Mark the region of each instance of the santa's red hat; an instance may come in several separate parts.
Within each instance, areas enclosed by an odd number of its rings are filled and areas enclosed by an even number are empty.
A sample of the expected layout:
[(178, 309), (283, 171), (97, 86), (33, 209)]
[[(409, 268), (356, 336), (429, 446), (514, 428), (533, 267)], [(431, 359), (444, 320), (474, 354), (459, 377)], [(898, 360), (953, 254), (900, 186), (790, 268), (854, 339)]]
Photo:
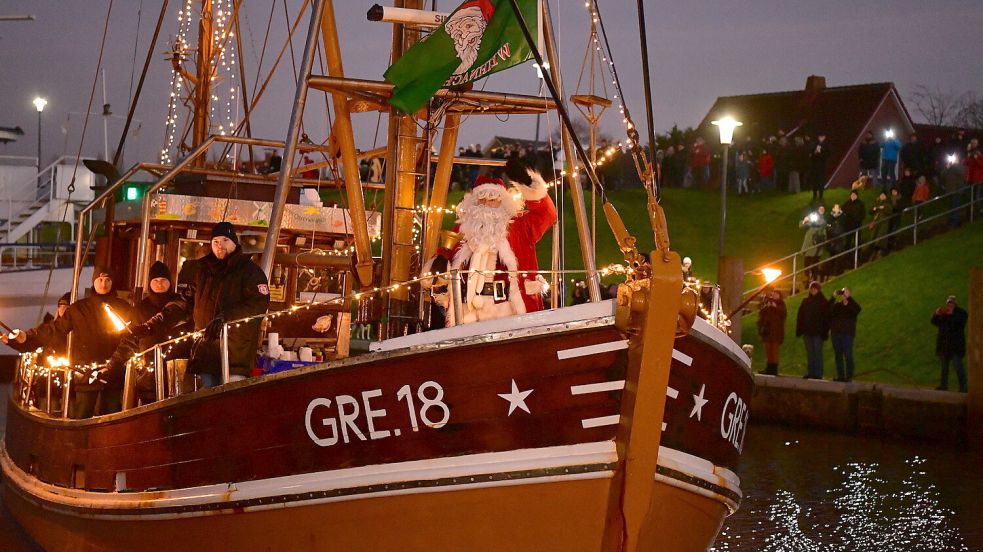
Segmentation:
[(483, 18), (486, 22), (491, 20), (495, 10), (495, 8), (489, 0), (470, 0), (463, 3), (459, 7), (457, 11), (459, 11), (470, 8), (477, 8), (481, 10)]
[(472, 186), (472, 191), (482, 186), (489, 185), (495, 185), (500, 186), (505, 189), (507, 189), (507, 186), (503, 180), (503, 179), (484, 174), (478, 176)]

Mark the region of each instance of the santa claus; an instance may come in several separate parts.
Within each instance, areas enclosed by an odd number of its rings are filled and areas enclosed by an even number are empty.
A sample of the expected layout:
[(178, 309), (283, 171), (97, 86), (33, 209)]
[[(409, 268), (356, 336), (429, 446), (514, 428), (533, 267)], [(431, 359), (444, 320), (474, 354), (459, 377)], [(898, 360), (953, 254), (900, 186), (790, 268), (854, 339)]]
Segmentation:
[[(461, 236), (460, 242), (452, 249), (440, 249), (436, 257), (445, 259), (449, 269), (461, 269), (462, 281), (461, 324), (542, 310), (545, 279), (537, 273), (536, 244), (557, 219), (556, 207), (547, 193), (547, 185), (539, 173), (511, 163), (506, 171), (513, 186), (509, 187), (502, 179), (482, 175), (477, 178), (472, 189), (457, 206), (458, 224), (455, 229)], [(447, 292), (435, 294), (435, 298), (446, 310), (447, 326), (457, 325)], [(438, 260), (432, 264), (434, 271), (439, 271), (442, 263)]]

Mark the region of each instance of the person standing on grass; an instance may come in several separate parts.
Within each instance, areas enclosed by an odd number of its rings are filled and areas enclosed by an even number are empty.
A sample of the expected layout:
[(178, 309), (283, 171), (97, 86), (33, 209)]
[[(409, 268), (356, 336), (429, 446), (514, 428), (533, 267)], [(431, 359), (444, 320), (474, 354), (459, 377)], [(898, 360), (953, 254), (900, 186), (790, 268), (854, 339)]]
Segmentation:
[(849, 288), (844, 288), (834, 292), (834, 296), (830, 301), (829, 315), (830, 319), (830, 332), (837, 372), (837, 377), (834, 381), (847, 382), (852, 381), (854, 370), (853, 348), (856, 331), (856, 322), (861, 309), (860, 305), (853, 299)]
[(966, 311), (957, 306), (955, 296), (950, 294), (945, 305), (936, 309), (931, 320), (932, 324), (938, 327), (938, 331), (936, 343), (936, 354), (940, 358), (941, 370), (941, 381), (938, 390), (948, 390), (948, 371), (950, 363), (954, 366), (959, 383), (959, 392), (967, 392), (967, 381), (963, 363), (966, 347), (965, 327), (969, 316)]
[(760, 373), (777, 376), (778, 371), (780, 347), (784, 339), (784, 329), (787, 316), (787, 310), (780, 291), (771, 287), (766, 293), (759, 306), (759, 316), (757, 325), (758, 333), (765, 346), (767, 363), (765, 370)]
[(827, 339), (829, 331), (829, 305), (821, 290), (820, 282), (814, 281), (809, 284), (809, 294), (802, 302), (797, 313), (796, 336), (803, 338), (807, 355), (807, 368), (806, 379), (823, 379), (823, 342)]

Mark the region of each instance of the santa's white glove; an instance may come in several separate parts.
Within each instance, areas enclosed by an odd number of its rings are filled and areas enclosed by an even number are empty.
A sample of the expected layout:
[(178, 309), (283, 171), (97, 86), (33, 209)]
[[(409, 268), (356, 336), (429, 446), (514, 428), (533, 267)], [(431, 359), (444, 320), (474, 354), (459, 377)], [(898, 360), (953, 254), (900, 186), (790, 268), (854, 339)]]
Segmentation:
[(475, 295), (471, 300), (471, 307), (474, 309), (481, 309), (484, 304), (485, 297), (479, 295)]
[(542, 275), (537, 275), (535, 280), (525, 280), (524, 285), (525, 293), (528, 295), (536, 295), (545, 293), (549, 286), (545, 279)]

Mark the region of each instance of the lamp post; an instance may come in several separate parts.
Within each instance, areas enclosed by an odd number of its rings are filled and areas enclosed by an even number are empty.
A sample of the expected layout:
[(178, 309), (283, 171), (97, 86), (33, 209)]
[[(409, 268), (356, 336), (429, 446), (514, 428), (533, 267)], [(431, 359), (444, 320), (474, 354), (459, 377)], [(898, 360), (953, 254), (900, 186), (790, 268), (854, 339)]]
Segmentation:
[(720, 138), (720, 142), (724, 147), (722, 159), (722, 169), (720, 185), (721, 196), (720, 199), (720, 218), (719, 241), (718, 258), (723, 258), (724, 254), (725, 240), (726, 208), (726, 197), (727, 175), (729, 148), (733, 140), (733, 135), (735, 128), (743, 124), (730, 116), (726, 116), (710, 123), (718, 127)]
[(38, 116), (38, 131), (37, 154), (37, 168), (39, 177), (38, 184), (40, 188), (41, 149), (41, 136), (42, 112), (47, 103), (46, 99), (37, 96), (33, 101), (33, 103), (37, 110)]

